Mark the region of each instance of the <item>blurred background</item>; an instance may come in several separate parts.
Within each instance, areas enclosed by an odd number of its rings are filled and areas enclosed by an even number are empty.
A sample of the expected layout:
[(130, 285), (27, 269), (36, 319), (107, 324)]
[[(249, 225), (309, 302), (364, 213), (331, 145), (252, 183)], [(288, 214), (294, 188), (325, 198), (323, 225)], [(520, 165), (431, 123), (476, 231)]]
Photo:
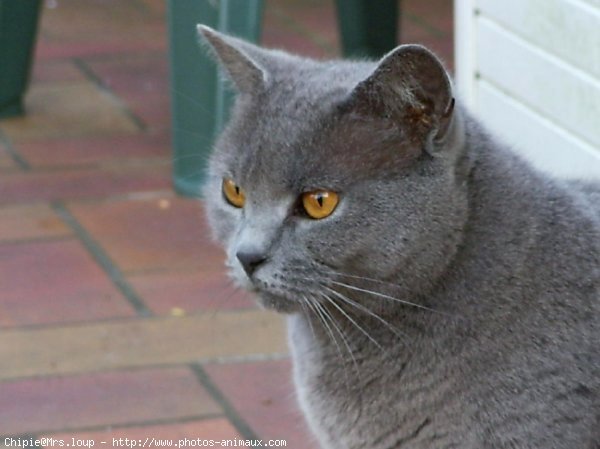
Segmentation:
[[(280, 438), (293, 448), (315, 448), (295, 404), (282, 318), (256, 309), (251, 299), (231, 289), (223, 273), (221, 251), (210, 244), (200, 200), (178, 196), (172, 188), (172, 133), (194, 133), (194, 124), (170, 125), (169, 48), (166, 3), (162, 0), (47, 0), (42, 3), (31, 78), (23, 116), (0, 119), (0, 377), (0, 447), (8, 436), (94, 439), (99, 444), (114, 437), (141, 438)], [(265, 1), (261, 43), (320, 59), (341, 54), (334, 1), (269, 0)], [(424, 43), (438, 51), (452, 68), (452, 2), (445, 0), (404, 0), (399, 21), (400, 41)], [(189, 59), (203, 56), (199, 48)]]
[[(205, 60), (191, 29), (181, 51), (168, 39), (179, 39), (181, 12), (169, 15), (164, 0), (44, 0), (41, 5), (31, 78), (25, 101), (25, 115), (0, 118), (0, 416), (0, 448), (7, 437), (42, 437), (90, 439), (112, 445), (112, 438), (245, 438), (286, 439), (288, 448), (315, 448), (295, 403), (282, 318), (257, 309), (250, 298), (230, 287), (223, 272), (221, 251), (210, 243), (200, 200), (185, 195), (187, 181), (201, 182), (202, 168), (218, 123), (206, 135), (202, 120), (184, 109), (200, 105), (207, 121), (222, 113), (195, 97), (219, 88), (212, 63)], [(445, 0), (402, 0), (396, 10), (397, 42), (422, 43), (437, 52), (455, 76), (462, 101), (510, 144), (544, 170), (564, 176), (598, 176), (600, 172), (600, 5), (596, 0)], [(344, 53), (334, 0), (265, 0), (262, 22), (261, 44), (317, 58), (337, 57)], [(7, 37), (7, 29), (19, 33), (23, 25), (6, 19), (8, 5), (31, 0), (0, 0), (0, 93), (8, 84), (8, 64), (24, 56)], [(179, 145), (190, 141), (202, 146), (197, 155), (181, 155)], [(195, 2), (218, 10), (224, 0), (199, 0)], [(172, 105), (184, 111), (171, 115)]]

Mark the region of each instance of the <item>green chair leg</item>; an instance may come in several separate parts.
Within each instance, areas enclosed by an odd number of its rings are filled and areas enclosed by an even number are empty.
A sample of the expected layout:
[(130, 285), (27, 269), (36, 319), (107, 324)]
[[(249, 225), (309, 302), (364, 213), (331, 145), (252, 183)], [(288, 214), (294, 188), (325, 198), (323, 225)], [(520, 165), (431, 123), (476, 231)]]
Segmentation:
[(0, 118), (24, 114), (23, 98), (29, 81), (41, 1), (37, 0), (0, 0)]
[(216, 65), (198, 43), (196, 25), (202, 23), (224, 32), (252, 41), (256, 42), (260, 35), (264, 0), (168, 0), (168, 16), (170, 51), (174, 187), (179, 194), (199, 197), (205, 177), (206, 164), (215, 139), (226, 121), (233, 95), (226, 87), (223, 80), (219, 75)]
[(378, 58), (392, 49), (397, 45), (399, 10), (398, 0), (336, 0), (338, 21), (342, 39), (342, 45), (344, 56), (349, 57), (367, 57)]

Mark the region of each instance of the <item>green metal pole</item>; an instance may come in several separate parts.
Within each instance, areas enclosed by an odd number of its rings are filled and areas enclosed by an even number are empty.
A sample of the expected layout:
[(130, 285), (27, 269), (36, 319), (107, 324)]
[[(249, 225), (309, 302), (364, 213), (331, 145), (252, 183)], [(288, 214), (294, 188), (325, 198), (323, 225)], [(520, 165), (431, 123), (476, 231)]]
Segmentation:
[(228, 91), (215, 63), (198, 43), (196, 25), (202, 23), (221, 31), (255, 42), (259, 40), (264, 4), (264, 0), (168, 0), (168, 15), (170, 50), (173, 157), (173, 178), (175, 190), (182, 195), (199, 197), (205, 177), (206, 164), (215, 139), (226, 122), (234, 93)]
[(379, 58), (397, 45), (398, 36), (399, 0), (336, 0), (338, 21), (342, 39), (342, 45), (344, 56), (349, 57), (364, 57)]
[(38, 22), (41, 0), (0, 0), (0, 118), (24, 114), (23, 99), (29, 81)]

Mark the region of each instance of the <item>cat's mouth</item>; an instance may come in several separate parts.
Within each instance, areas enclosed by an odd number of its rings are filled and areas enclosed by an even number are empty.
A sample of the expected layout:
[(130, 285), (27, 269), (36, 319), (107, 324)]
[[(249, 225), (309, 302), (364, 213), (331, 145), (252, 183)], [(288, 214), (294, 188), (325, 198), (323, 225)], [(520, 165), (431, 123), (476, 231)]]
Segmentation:
[(237, 287), (250, 293), (254, 296), (257, 303), (262, 307), (282, 313), (292, 313), (301, 309), (301, 299), (302, 292), (296, 288), (289, 286), (283, 281), (281, 275), (272, 273), (264, 274), (256, 273), (250, 277), (238, 267), (232, 264), (228, 266), (230, 277)]
[(257, 303), (266, 309), (273, 310), (280, 313), (292, 313), (298, 311), (300, 307), (299, 302), (289, 293), (280, 287), (258, 280), (253, 282), (250, 291), (255, 295)]
[(270, 292), (257, 291), (256, 296), (258, 304), (266, 309), (273, 310), (280, 313), (293, 313), (299, 310), (299, 304), (295, 301), (285, 297), (268, 293)]

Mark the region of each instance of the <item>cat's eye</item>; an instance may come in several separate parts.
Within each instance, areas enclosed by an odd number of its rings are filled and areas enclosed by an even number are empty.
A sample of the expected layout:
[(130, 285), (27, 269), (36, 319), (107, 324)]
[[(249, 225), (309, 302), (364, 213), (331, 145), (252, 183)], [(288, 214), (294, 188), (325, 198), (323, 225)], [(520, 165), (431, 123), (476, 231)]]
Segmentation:
[(245, 196), (244, 192), (235, 182), (230, 179), (224, 179), (222, 184), (222, 188), (223, 194), (225, 198), (231, 205), (235, 207), (240, 208), (244, 207), (245, 201)]
[(333, 213), (339, 201), (339, 198), (337, 193), (331, 191), (319, 190), (320, 191), (305, 192), (301, 197), (303, 209), (309, 217), (315, 219), (321, 219), (327, 217)]

